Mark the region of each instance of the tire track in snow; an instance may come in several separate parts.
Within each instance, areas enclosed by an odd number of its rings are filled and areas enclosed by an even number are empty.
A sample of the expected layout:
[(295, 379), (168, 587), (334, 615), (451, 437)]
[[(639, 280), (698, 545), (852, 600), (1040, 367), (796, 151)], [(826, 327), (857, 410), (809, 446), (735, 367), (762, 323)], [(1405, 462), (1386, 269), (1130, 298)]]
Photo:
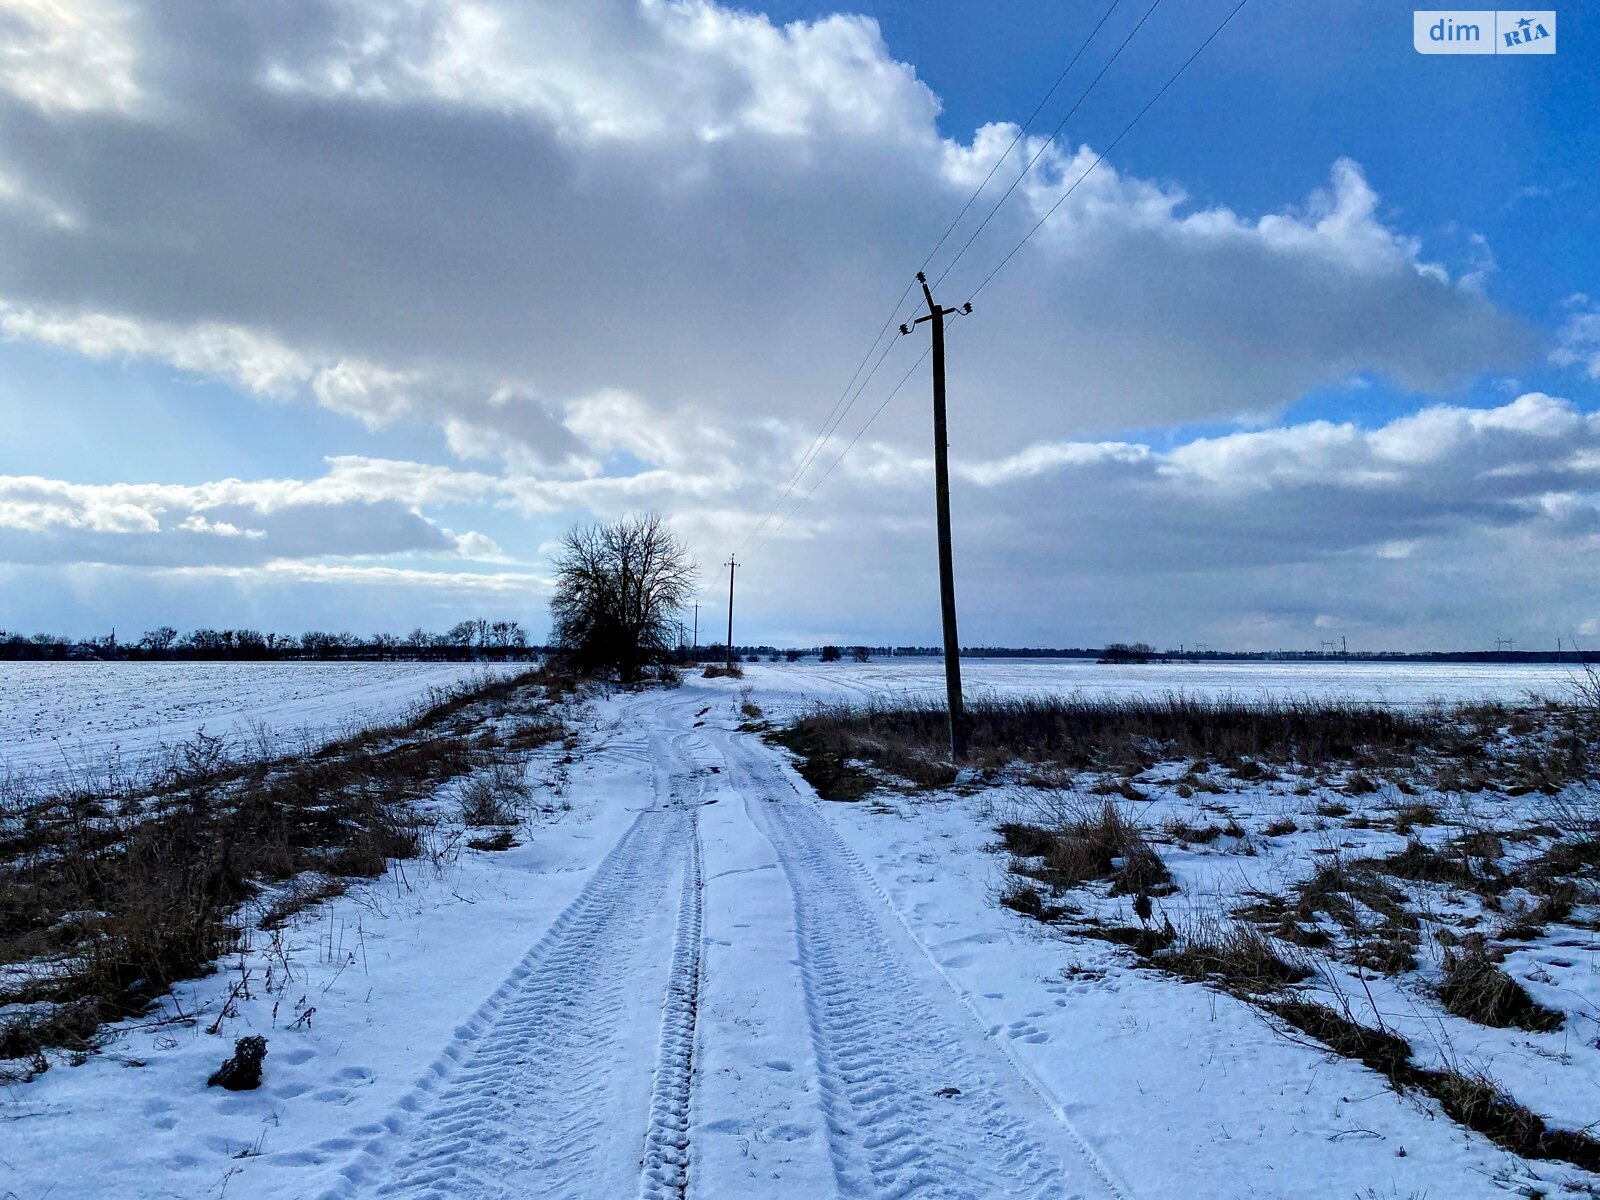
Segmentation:
[[(372, 1139), (328, 1195), (329, 1200), (368, 1196), (483, 1200), (527, 1196), (608, 1196), (604, 1182), (637, 1169), (637, 1141), (604, 1120), (620, 1073), (639, 1070), (627, 1038), (617, 1036), (640, 1017), (637, 991), (659, 942), (650, 936), (693, 837), (693, 818), (682, 806), (642, 811), (576, 898), (385, 1121), (364, 1130)], [(644, 1133), (645, 1113), (640, 1111), (638, 1131)]]
[[(679, 1200), (687, 1194), (690, 1167), (689, 1148), (690, 1113), (702, 963), (703, 887), (702, 853), (696, 811), (700, 799), (698, 787), (687, 816), (691, 828), (674, 944), (672, 965), (662, 1019), (661, 1037), (640, 1181), (640, 1200)], [(674, 754), (681, 750), (683, 735), (672, 739)], [(672, 793), (676, 796), (681, 775), (674, 775)]]
[[(905, 969), (863, 893), (863, 871), (819, 814), (795, 790), (775, 761), (729, 737), (729, 759), (770, 802), (755, 806), (778, 852), (793, 891), (803, 981), (838, 1186), (844, 1197), (1075, 1197), (1127, 1195), (1034, 1081), (958, 1013), (947, 1019), (950, 997), (931, 995)], [(1058, 1122), (1075, 1152), (1060, 1157), (1042, 1135)], [(1045, 1109), (1044, 1118), (1016, 1111), (1019, 1104)], [(937, 1094), (949, 1085), (960, 1088), (959, 1096)]]

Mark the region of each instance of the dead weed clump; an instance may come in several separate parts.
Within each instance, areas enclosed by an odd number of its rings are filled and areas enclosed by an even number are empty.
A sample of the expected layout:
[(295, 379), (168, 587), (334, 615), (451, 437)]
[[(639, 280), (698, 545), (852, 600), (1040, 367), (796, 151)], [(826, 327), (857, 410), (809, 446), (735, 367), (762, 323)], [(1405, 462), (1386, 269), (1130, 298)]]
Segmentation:
[(1218, 918), (1196, 920), (1179, 935), (1172, 946), (1148, 957), (1147, 964), (1193, 982), (1210, 983), (1238, 996), (1258, 996), (1278, 991), (1312, 976), (1310, 968), (1294, 954), (1284, 952), (1251, 924)]
[(1294, 1029), (1308, 1035), (1340, 1056), (1358, 1061), (1383, 1075), (1397, 1088), (1407, 1082), (1414, 1068), (1411, 1064), (1412, 1048), (1406, 1040), (1386, 1030), (1371, 1029), (1325, 1003), (1299, 996), (1267, 1001), (1260, 1006)]
[(957, 770), (938, 753), (922, 750), (869, 724), (857, 729), (841, 723), (834, 711), (821, 709), (783, 728), (766, 732), (767, 739), (796, 753), (799, 771), (823, 799), (850, 801), (859, 800), (879, 785), (879, 779), (855, 763), (866, 762), (887, 775), (919, 789), (944, 787), (956, 782)]
[(1387, 974), (1397, 974), (1415, 968), (1420, 938), (1418, 918), (1407, 908), (1404, 895), (1386, 880), (1376, 860), (1335, 857), (1321, 864), (1311, 876), (1297, 885), (1288, 897), (1262, 894), (1255, 902), (1240, 908), (1236, 914), (1284, 942), (1309, 949), (1326, 949), (1337, 958), (1357, 966)]
[(1174, 841), (1183, 844), (1208, 845), (1223, 837), (1240, 841), (1246, 837), (1248, 831), (1235, 819), (1230, 818), (1225, 826), (1212, 823), (1202, 826), (1172, 818), (1163, 824), (1162, 831)]
[(497, 852), (512, 849), (516, 844), (515, 836), (511, 829), (502, 828), (491, 834), (468, 839), (466, 844), (471, 849), (488, 852)]
[(501, 760), (473, 774), (462, 788), (459, 801), (462, 823), (473, 828), (513, 825), (519, 820), (522, 807), (527, 803), (530, 793), (524, 764), (515, 760)]
[(281, 929), (301, 913), (327, 900), (342, 894), (347, 890), (348, 881), (342, 878), (314, 873), (293, 880), (285, 892), (266, 906), (259, 921), (260, 928), (269, 931)]
[(1109, 882), (1111, 895), (1160, 896), (1174, 890), (1169, 872), (1138, 826), (1109, 801), (1096, 807), (1074, 799), (1060, 799), (1041, 808), (1042, 822), (1005, 822), (998, 827), (1004, 847), (1014, 855), (1013, 872), (1041, 882), (1057, 893), (1095, 882)]
[(1539, 1005), (1521, 985), (1492, 960), (1483, 934), (1469, 934), (1458, 947), (1447, 950), (1443, 960), (1444, 977), (1439, 989), (1440, 998), (1447, 1011), (1479, 1024), (1502, 1028), (1516, 1028), (1533, 1032), (1558, 1031), (1564, 1023), (1563, 1014)]

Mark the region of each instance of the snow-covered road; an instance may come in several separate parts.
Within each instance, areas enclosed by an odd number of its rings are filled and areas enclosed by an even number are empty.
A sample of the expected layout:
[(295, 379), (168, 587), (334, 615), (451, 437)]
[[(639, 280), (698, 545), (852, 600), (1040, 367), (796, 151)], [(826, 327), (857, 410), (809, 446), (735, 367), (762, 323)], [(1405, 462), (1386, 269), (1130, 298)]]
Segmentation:
[(674, 697), (646, 694), (623, 706), (606, 750), (616, 756), (647, 756), (654, 792), (586, 885), (351, 1161), (328, 1196), (672, 1198), (693, 1195), (1114, 1197), (1124, 1194), (1031, 1075), (995, 1041), (906, 929), (868, 874), (832, 832), (776, 755), (751, 739), (704, 721), (703, 692)]

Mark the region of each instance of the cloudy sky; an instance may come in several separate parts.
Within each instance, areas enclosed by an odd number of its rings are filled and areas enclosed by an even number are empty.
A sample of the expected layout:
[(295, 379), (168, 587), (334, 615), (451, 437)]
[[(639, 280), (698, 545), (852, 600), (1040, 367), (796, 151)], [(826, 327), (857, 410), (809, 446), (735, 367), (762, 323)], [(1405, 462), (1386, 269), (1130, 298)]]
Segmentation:
[[(725, 619), (723, 560), (740, 555), (739, 641), (933, 641), (938, 630), (925, 334), (871, 340), (930, 251), (986, 178), (988, 183), (928, 264), (943, 302), (976, 304), (950, 331), (957, 592), (967, 644), (1094, 645), (1113, 638), (1268, 649), (1342, 636), (1363, 649), (1600, 641), (1600, 97), (1593, 87), (1600, 15), (1561, 9), (1556, 57), (1424, 57), (1413, 53), (1409, 5), (1254, 0), (1091, 172), (1128, 122), (1231, 11), (1237, 0), (861, 1), (848, 10), (789, 0), (758, 10), (671, 0), (0, 0), (0, 629), (131, 633), (156, 623), (382, 630), (506, 615), (545, 633), (551, 541), (570, 525), (651, 508), (670, 517), (706, 569), (702, 630)], [(1029, 127), (1019, 128), (1099, 23), (1098, 33)]]

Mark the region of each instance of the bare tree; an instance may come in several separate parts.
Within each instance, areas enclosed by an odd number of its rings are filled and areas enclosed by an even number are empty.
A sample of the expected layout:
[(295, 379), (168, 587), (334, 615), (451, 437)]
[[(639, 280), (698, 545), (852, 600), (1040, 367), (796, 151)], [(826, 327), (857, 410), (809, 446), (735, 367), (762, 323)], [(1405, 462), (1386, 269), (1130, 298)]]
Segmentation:
[(610, 524), (574, 528), (565, 535), (555, 561), (557, 580), (551, 603), (554, 640), (579, 668), (616, 670), (622, 683), (634, 683), (645, 666), (666, 659), (673, 644), (674, 616), (693, 596), (697, 572), (684, 546), (656, 513), (628, 517)]
[(178, 637), (178, 632), (175, 628), (168, 626), (163, 626), (145, 632), (139, 640), (138, 644), (141, 648), (150, 652), (164, 654), (170, 650)]

